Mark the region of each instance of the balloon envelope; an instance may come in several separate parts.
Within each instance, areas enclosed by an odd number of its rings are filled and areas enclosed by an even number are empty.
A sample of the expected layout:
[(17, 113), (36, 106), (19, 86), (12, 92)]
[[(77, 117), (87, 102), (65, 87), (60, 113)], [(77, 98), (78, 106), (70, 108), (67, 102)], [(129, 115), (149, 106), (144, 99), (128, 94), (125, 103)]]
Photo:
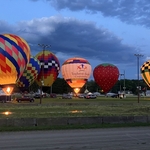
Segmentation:
[(24, 71), (28, 62), (29, 62), (30, 56), (30, 50), (29, 46), (26, 41), (22, 38), (18, 36), (11, 34), (1, 34), (0, 37), (0, 85), (2, 85), (15, 84), (18, 79), (20, 78)]
[(114, 85), (118, 80), (119, 76), (119, 71), (117, 67), (115, 65), (107, 63), (103, 63), (105, 64), (101, 64), (95, 67), (93, 73), (94, 78), (96, 83), (101, 87), (104, 93), (105, 93), (109, 92)]
[[(41, 65), (41, 70), (37, 78), (37, 80), (36, 80), (39, 86), (51, 86), (55, 80), (56, 80), (60, 70), (60, 64), (58, 58), (51, 52), (47, 50), (44, 50), (40, 52), (36, 55), (36, 58), (40, 61)], [(44, 69), (43, 67), (44, 64)]]
[(87, 81), (91, 74), (92, 69), (90, 64), (86, 59), (78, 57), (73, 57), (75, 58), (70, 58), (64, 62), (61, 68), (62, 75), (64, 79), (70, 86), (70, 87), (75, 88), (80, 88), (84, 86), (84, 85)]
[(17, 82), (17, 86), (21, 88), (20, 89), (28, 88), (35, 80), (38, 76), (38, 75), (40, 72), (41, 67), (40, 64), (39, 60), (36, 58), (31, 56), (30, 59), (29, 63), (28, 63), (26, 68), (23, 73), (23, 74)]
[(147, 85), (150, 87), (150, 60), (147, 61), (142, 65), (140, 69), (141, 75)]

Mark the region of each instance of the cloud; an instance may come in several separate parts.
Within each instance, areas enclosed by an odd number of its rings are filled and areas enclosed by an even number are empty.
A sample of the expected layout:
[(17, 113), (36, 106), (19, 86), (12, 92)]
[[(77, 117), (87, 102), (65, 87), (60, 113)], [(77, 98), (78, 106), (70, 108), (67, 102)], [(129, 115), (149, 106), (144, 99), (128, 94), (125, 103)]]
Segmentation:
[[(84, 10), (88, 13), (102, 13), (102, 15), (106, 17), (110, 17), (117, 18), (123, 22), (125, 22), (129, 24), (140, 25), (142, 25), (149, 28), (150, 26), (150, 10), (149, 12), (150, 5), (149, 0), (45, 0), (48, 1), (56, 10), (68, 9), (72, 11), (80, 11)], [(39, 1), (37, 0), (31, 0), (34, 1)]]
[(15, 26), (9, 27), (11, 26), (4, 22), (0, 24), (0, 28), (1, 32), (4, 31), (8, 31), (9, 33), (13, 33), (18, 35), (24, 38), (29, 44), (31, 48), (32, 55), (36, 55), (42, 49), (37, 44), (50, 44), (52, 48), (48, 48), (55, 54), (63, 54), (62, 60), (68, 56), (81, 57), (92, 60), (96, 60), (100, 62), (106, 62), (116, 64), (122, 64), (131, 65), (136, 63), (133, 61), (134, 53), (136, 53), (135, 48), (128, 45), (122, 44), (122, 40), (106, 29), (102, 28), (98, 28), (93, 22), (86, 21), (82, 21), (72, 18), (67, 18), (59, 16), (53, 16), (48, 18), (35, 19), (30, 21), (26, 21), (20, 22)]
[(2, 34), (7, 33), (15, 33), (15, 32), (14, 29), (15, 31), (15, 26), (11, 25), (10, 25), (5, 21), (1, 21), (0, 19), (0, 33), (4, 33)]

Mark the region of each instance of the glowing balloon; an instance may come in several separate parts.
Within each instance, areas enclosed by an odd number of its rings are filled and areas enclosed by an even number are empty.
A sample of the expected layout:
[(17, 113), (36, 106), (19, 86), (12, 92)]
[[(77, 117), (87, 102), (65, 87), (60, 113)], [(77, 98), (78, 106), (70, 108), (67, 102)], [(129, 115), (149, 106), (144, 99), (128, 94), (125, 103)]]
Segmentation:
[(14, 85), (19, 78), (20, 78), (24, 71), (28, 62), (29, 62), (30, 56), (30, 48), (26, 41), (22, 38), (18, 36), (11, 34), (4, 34), (0, 35), (0, 83), (1, 87), (3, 87), (7, 85)]
[(147, 85), (150, 87), (150, 60), (147, 61), (142, 65), (140, 69), (141, 75)]
[(62, 66), (61, 69), (62, 75), (65, 81), (68, 83), (70, 87), (74, 88), (75, 93), (78, 93), (80, 88), (82, 88), (87, 81), (91, 74), (92, 69), (90, 64), (86, 59), (82, 58), (74, 57), (76, 58), (71, 58), (65, 61)]
[(74, 88), (74, 91), (77, 95), (79, 93), (80, 89), (81, 88)]
[(28, 88), (35, 80), (36, 79), (37, 79), (39, 72), (40, 74), (40, 70), (41, 68), (40, 63), (38, 59), (34, 57), (30, 57), (30, 60), (28, 64), (27, 65), (26, 69), (25, 69), (23, 74), (17, 82), (17, 86), (21, 88), (21, 89)]
[(95, 67), (93, 73), (94, 78), (96, 83), (101, 87), (104, 93), (106, 93), (110, 91), (111, 89), (115, 84), (118, 80), (119, 76), (119, 72), (118, 68), (114, 65), (113, 64), (103, 63), (105, 64), (101, 64)]
[[(36, 58), (40, 61), (41, 65), (41, 69), (40, 73), (37, 78), (37, 80), (36, 80), (39, 86), (51, 86), (55, 80), (56, 80), (60, 70), (60, 64), (58, 58), (51, 52), (47, 50), (44, 50), (40, 52), (36, 55)], [(44, 69), (43, 67), (44, 64)]]
[(29, 62), (30, 54), (30, 49), (27, 43), (21, 38), (15, 35), (9, 34), (2, 34), (4, 35), (0, 35), (0, 62), (0, 83), (1, 85), (10, 84), (15, 84), (17, 80), (22, 74), (25, 68), (27, 63)]
[(3, 91), (6, 95), (10, 95), (12, 92), (14, 87), (13, 86), (9, 86), (5, 87), (5, 85), (2, 89)]

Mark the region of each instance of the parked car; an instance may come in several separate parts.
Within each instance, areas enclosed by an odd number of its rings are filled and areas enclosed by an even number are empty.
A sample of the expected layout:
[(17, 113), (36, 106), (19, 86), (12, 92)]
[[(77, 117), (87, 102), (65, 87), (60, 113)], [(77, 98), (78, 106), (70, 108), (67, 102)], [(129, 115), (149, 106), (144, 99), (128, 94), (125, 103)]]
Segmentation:
[(52, 98), (56, 98), (58, 96), (54, 93), (51, 93), (50, 96)]
[(97, 96), (93, 94), (89, 94), (84, 97), (87, 99), (96, 99)]
[(40, 98), (42, 96), (40, 94), (36, 94), (35, 93), (34, 98)]
[(25, 97), (17, 98), (16, 99), (16, 100), (18, 103), (22, 101), (25, 101), (34, 102), (34, 98), (27, 96), (23, 96)]
[(92, 93), (98, 97), (99, 96), (100, 96), (102, 95), (98, 92), (97, 92)]
[(118, 98), (119, 97), (118, 94), (115, 94), (110, 97), (114, 98)]
[(72, 96), (68, 94), (63, 94), (62, 97), (62, 99), (72, 99)]
[(112, 92), (108, 93), (107, 92), (106, 97), (113, 97), (111, 96), (116, 95), (116, 93), (110, 93)]
[(79, 94), (81, 95), (78, 95), (79, 98), (84, 98), (84, 94)]

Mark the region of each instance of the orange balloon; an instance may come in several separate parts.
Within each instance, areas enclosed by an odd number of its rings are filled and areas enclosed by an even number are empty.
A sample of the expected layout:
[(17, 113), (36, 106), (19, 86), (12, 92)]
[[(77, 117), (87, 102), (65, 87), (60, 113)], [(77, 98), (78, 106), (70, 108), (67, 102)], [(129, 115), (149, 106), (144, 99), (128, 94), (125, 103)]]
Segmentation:
[(62, 75), (65, 80), (70, 86), (70, 87), (75, 88), (82, 88), (87, 81), (91, 74), (92, 69), (90, 64), (86, 59), (77, 57), (73, 57), (75, 58), (70, 58), (64, 62), (61, 68)]

